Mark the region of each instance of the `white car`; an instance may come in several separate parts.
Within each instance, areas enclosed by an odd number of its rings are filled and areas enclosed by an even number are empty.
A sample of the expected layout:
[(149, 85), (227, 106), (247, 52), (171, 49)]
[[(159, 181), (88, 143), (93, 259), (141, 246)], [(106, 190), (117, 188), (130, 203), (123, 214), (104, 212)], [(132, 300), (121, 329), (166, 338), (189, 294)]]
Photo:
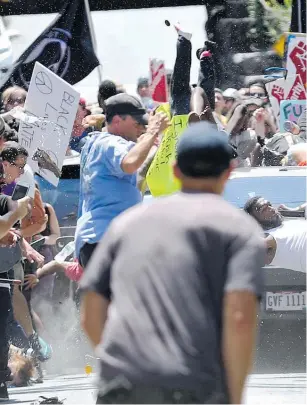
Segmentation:
[[(246, 201), (251, 197), (260, 195), (267, 199), (275, 206), (282, 204), (291, 207), (299, 206), (306, 201), (307, 183), (307, 172), (305, 167), (261, 167), (257, 168), (243, 168), (235, 170), (227, 184), (224, 194), (225, 199), (237, 207), (242, 209)], [(305, 302), (306, 298), (306, 274), (283, 268), (273, 268), (267, 265), (264, 270), (266, 293), (267, 298), (275, 294), (296, 296), (295, 305), (289, 309), (282, 306), (273, 309), (263, 300), (262, 304), (261, 319), (277, 319), (282, 321), (287, 320), (303, 320), (306, 316)], [(60, 226), (66, 229), (65, 235), (73, 235), (73, 231), (76, 224), (79, 198), (80, 168), (80, 156), (65, 159), (59, 184), (56, 189), (40, 177), (37, 178), (44, 201), (48, 202), (53, 205), (58, 217)], [(147, 192), (142, 203), (149, 204), (155, 199)], [(69, 228), (72, 232), (68, 232)]]

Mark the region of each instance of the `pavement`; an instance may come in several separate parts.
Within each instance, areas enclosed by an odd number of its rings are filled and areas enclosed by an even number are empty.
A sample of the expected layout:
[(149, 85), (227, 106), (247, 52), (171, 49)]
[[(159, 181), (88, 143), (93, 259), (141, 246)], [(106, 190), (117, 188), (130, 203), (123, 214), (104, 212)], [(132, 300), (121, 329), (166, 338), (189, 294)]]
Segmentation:
[[(64, 400), (64, 405), (89, 404), (95, 404), (96, 391), (95, 388), (95, 376), (87, 376), (79, 374), (75, 375), (55, 376), (46, 377), (45, 383), (23, 388), (17, 388), (9, 389), (10, 397), (8, 404), (18, 404), (29, 405), (35, 403), (40, 395), (51, 397), (57, 396), (60, 400)], [(245, 393), (244, 404), (263, 405), (306, 404), (306, 373), (298, 373), (296, 374), (255, 374), (250, 376)]]

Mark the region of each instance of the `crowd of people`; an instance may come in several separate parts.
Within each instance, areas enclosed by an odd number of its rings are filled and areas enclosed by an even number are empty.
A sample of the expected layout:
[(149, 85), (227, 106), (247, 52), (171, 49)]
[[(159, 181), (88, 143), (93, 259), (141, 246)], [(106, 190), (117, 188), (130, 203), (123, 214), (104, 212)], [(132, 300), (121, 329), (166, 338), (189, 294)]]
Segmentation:
[[(265, 264), (282, 265), (278, 245), (286, 237), (300, 238), (294, 253), (298, 258), (295, 264), (289, 259), (287, 266), (306, 273), (306, 226), (288, 228), (286, 236), (277, 230), (283, 224), (281, 215), (261, 196), (248, 200), (245, 210), (255, 221), (226, 203), (220, 196), (232, 170), (239, 167), (306, 165), (306, 111), (285, 133), (272, 111), (264, 81), (257, 80), (245, 88), (221, 90), (215, 87), (214, 44), (208, 41), (196, 51), (200, 66), (197, 84), (191, 84), (190, 74), (192, 54), (191, 34), (176, 25), (178, 35), (176, 60), (172, 74), (167, 76), (170, 103), (165, 103), (165, 113), (155, 111), (160, 104), (153, 100), (148, 78), (140, 78), (136, 86), (137, 95), (127, 94), (124, 87), (109, 80), (102, 81), (98, 89), (97, 105), (90, 106), (81, 97), (66, 155), (80, 157), (80, 197), (73, 253), (59, 259), (56, 243), (61, 233), (56, 213), (48, 201), (43, 201), (33, 172), (27, 163), (28, 153), (18, 142), (19, 118), (28, 93), (23, 89), (13, 86), (2, 93), (2, 109), (0, 117), (0, 304), (0, 399), (8, 399), (7, 384), (18, 386), (43, 381), (42, 364), (52, 357), (52, 350), (44, 335), (44, 312), (40, 308), (46, 302), (55, 307), (56, 275), (62, 274), (83, 288), (82, 324), (94, 347), (98, 346), (102, 365), (101, 382), (98, 403), (118, 403), (129, 400), (133, 403), (220, 403), (240, 403), (244, 384), (252, 358), (256, 313), (263, 288), (260, 268)], [(146, 175), (173, 115), (188, 115), (188, 129), (179, 141), (174, 174), (181, 181), (182, 192), (148, 208), (129, 209), (139, 204), (146, 189)], [(17, 200), (14, 196), (17, 186), (28, 184), (28, 196)], [(270, 257), (265, 259), (265, 243), (258, 223), (270, 235), (265, 238)], [(234, 325), (227, 319), (234, 319), (238, 312), (245, 320)], [(210, 263), (211, 274), (202, 268), (204, 263)], [(111, 382), (119, 376), (124, 376), (115, 385)], [(207, 363), (204, 370), (198, 365), (202, 362)]]

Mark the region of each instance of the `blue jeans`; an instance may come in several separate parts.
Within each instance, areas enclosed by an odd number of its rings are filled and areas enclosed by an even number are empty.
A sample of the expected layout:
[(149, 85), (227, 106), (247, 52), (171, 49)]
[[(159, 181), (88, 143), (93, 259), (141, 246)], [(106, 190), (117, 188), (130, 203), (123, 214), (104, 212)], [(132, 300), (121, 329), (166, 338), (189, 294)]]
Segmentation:
[[(7, 324), (9, 315), (12, 310), (11, 298), (10, 289), (0, 286), (0, 383), (7, 381), (11, 373), (8, 367), (8, 355), (9, 347), (7, 329)], [(1, 278), (8, 278), (6, 273), (0, 273)]]

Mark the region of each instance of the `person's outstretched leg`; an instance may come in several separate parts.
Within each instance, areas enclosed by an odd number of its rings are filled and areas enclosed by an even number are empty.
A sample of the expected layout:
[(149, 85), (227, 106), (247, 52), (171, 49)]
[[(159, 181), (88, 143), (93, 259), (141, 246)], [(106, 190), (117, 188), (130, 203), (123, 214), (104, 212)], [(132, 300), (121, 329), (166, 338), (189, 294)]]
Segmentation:
[(215, 97), (214, 93), (215, 85), (215, 74), (214, 63), (213, 59), (212, 54), (214, 50), (214, 43), (210, 42), (211, 41), (206, 41), (204, 47), (197, 50), (197, 56), (200, 61), (200, 65), (198, 81), (198, 86), (202, 88), (207, 96), (212, 112), (215, 108)]
[(183, 32), (178, 25), (175, 27), (178, 33), (177, 48), (177, 54), (171, 81), (171, 86), (170, 90), (171, 94), (171, 109), (172, 115), (180, 115), (189, 114), (190, 110), (190, 99), (191, 95), (190, 78), (191, 63), (192, 59), (191, 54), (192, 49), (191, 40), (192, 35), (189, 33)]
[(15, 320), (13, 312), (13, 311), (12, 307), (9, 316), (7, 326), (8, 336), (11, 343), (13, 345), (21, 349), (27, 350), (30, 349), (30, 344), (28, 339), (23, 329), (19, 323)]

